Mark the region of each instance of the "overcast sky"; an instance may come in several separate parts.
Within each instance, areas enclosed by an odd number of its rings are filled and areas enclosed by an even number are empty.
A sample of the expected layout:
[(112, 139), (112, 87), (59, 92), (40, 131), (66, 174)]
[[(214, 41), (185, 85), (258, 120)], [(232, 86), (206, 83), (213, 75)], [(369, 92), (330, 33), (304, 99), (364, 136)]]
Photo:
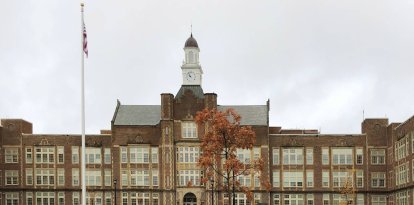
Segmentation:
[[(283, 0), (255, 1), (223, 0), (136, 1), (86, 0), (85, 5), (85, 20), (88, 37), (89, 58), (85, 60), (86, 90), (86, 131), (91, 134), (98, 133), (100, 129), (109, 129), (118, 98), (122, 104), (160, 104), (160, 93), (177, 93), (182, 83), (180, 66), (184, 57), (183, 46), (190, 33), (190, 24), (201, 51), (200, 60), (204, 73), (202, 86), (205, 92), (214, 92), (218, 94), (218, 103), (222, 105), (246, 104), (264, 104), (270, 99), (270, 125), (286, 128), (321, 129), (321, 133), (359, 133), (364, 109), (366, 118), (389, 118), (391, 122), (403, 122), (414, 114), (414, 0), (305, 0), (301, 1)], [(37, 0), (5, 1), (0, 8), (0, 87), (0, 118), (23, 118), (33, 123), (35, 133), (80, 133), (80, 43), (80, 3), (75, 1)]]

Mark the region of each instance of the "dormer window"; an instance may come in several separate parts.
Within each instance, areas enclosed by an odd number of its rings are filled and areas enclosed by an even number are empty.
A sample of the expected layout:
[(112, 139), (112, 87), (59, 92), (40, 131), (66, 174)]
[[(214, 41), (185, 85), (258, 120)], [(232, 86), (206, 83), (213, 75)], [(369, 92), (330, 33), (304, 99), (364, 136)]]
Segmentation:
[(182, 138), (197, 138), (197, 127), (195, 122), (182, 122)]

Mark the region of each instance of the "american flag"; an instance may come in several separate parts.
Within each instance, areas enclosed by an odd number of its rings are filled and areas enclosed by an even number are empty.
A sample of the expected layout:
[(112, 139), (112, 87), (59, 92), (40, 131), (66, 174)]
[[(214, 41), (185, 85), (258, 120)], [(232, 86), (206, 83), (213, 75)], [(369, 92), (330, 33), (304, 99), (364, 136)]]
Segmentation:
[(86, 57), (88, 57), (88, 53), (87, 42), (87, 35), (85, 23), (83, 21), (83, 50), (86, 55)]

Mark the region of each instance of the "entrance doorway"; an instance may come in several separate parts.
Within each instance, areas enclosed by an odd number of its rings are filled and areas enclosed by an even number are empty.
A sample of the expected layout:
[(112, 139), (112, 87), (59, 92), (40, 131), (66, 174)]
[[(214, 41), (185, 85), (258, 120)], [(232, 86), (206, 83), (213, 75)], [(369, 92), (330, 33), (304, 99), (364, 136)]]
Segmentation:
[(195, 195), (192, 193), (188, 193), (184, 195), (183, 204), (184, 205), (195, 205), (197, 204), (197, 200)]

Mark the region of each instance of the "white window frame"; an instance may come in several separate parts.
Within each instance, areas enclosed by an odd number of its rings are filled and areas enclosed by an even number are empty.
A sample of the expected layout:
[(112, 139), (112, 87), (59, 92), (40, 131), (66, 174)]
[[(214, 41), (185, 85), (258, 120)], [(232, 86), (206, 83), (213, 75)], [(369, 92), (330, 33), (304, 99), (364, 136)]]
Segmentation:
[(20, 162), (18, 160), (18, 148), (14, 147), (6, 147), (4, 148), (5, 156), (5, 163), (16, 163)]
[(72, 164), (79, 164), (79, 146), (73, 146), (71, 147), (72, 155)]
[(154, 164), (158, 164), (158, 147), (151, 147), (151, 163)]
[(283, 152), (282, 150), (283, 156), (283, 164), (286, 165), (303, 165), (304, 163), (304, 157), (303, 153), (304, 151), (303, 147), (296, 147), (294, 148), (283, 148)]
[(154, 169), (151, 170), (152, 182), (151, 181), (152, 185), (153, 186), (159, 186), (159, 172), (158, 170), (154, 168)]
[(31, 168), (26, 168), (25, 172), (26, 176), (26, 185), (31, 186), (33, 185), (33, 179), (34, 181), (33, 174), (33, 169)]
[(129, 162), (132, 163), (141, 163), (139, 164), (145, 163), (149, 163), (149, 156), (150, 148), (147, 146), (130, 146), (129, 149)]
[(149, 170), (147, 169), (133, 169), (129, 171), (130, 176), (129, 185), (132, 186), (150, 186), (150, 177)]
[(5, 203), (8, 205), (19, 205), (19, 193), (17, 192), (6, 192), (5, 195)]
[(306, 170), (306, 187), (314, 187), (314, 174), (313, 170)]
[(356, 170), (356, 187), (359, 188), (363, 188), (364, 186), (364, 171), (362, 170)]
[(325, 147), (322, 147), (322, 153), (321, 151), (322, 156), (321, 157), (323, 166), (324, 165), (329, 165), (330, 160), (329, 159), (330, 157), (329, 152), (329, 148)]
[(284, 194), (284, 200), (283, 198), (284, 204), (304, 204), (304, 194)]
[(279, 165), (280, 163), (280, 148), (278, 147), (276, 148), (272, 148), (272, 152), (273, 160), (272, 158), (273, 164), (274, 165)]
[(6, 186), (10, 185), (14, 186), (12, 185), (19, 185), (19, 171), (17, 170), (5, 170), (5, 184)]
[(36, 186), (37, 185), (49, 185), (47, 186), (55, 185), (56, 181), (55, 174), (55, 169), (46, 169), (38, 168), (40, 169), (35, 169)]
[(80, 184), (80, 180), (79, 169), (77, 168), (72, 168), (72, 186), (79, 186)]
[(385, 195), (372, 195), (371, 198), (371, 204), (374, 205), (386, 205), (387, 201), (386, 197), (387, 199), (387, 196)]
[(104, 148), (104, 163), (107, 164), (111, 164), (111, 148)]
[(197, 126), (195, 122), (191, 121), (184, 121), (181, 123), (182, 133), (182, 138), (196, 138), (198, 137), (197, 130)]
[(36, 192), (36, 204), (49, 205), (56, 204), (55, 201), (55, 193), (53, 192)]
[(200, 154), (200, 149), (199, 147), (191, 146), (181, 146), (177, 148), (178, 153), (177, 154), (178, 159), (177, 160), (178, 163), (198, 163), (199, 158)]
[(86, 153), (85, 159), (86, 164), (102, 164), (102, 159), (101, 148), (93, 147), (86, 147), (85, 153)]
[(353, 148), (347, 147), (336, 147), (332, 148), (332, 164), (335, 165), (352, 165), (353, 163)]
[(284, 171), (282, 172), (283, 176), (283, 187), (303, 187), (304, 185), (304, 175), (303, 171)]
[(65, 169), (61, 168), (58, 168), (57, 171), (57, 185), (60, 186), (65, 186)]
[(322, 187), (325, 188), (329, 188), (330, 186), (330, 171), (328, 170), (323, 170), (322, 173)]
[(26, 164), (32, 164), (33, 162), (33, 147), (25, 147), (25, 158)]
[(385, 149), (372, 149), (370, 150), (371, 158), (371, 165), (385, 165), (386, 163), (386, 153)]
[(306, 148), (306, 164), (309, 165), (313, 165), (314, 159), (313, 148)]
[(35, 163), (38, 164), (54, 164), (55, 162), (55, 147), (51, 146), (39, 146), (34, 148), (35, 154)]
[(278, 170), (274, 170), (273, 173), (272, 177), (273, 181), (272, 183), (273, 187), (280, 187), (280, 171)]
[(355, 161), (357, 165), (362, 165), (364, 163), (363, 160), (364, 162), (363, 157), (363, 148), (359, 147), (357, 147), (355, 153), (356, 151), (356, 157)]
[(112, 170), (110, 169), (105, 169), (104, 172), (104, 182), (105, 186), (111, 186), (112, 184)]
[(57, 163), (59, 164), (63, 164), (65, 162), (64, 153), (64, 146), (58, 146), (57, 149)]
[(187, 186), (189, 182), (190, 180), (193, 186), (198, 186), (200, 185), (200, 181), (202, 174), (203, 173), (199, 170), (179, 170), (178, 172), (177, 170), (179, 182), (178, 180), (178, 186)]
[(281, 205), (281, 201), (280, 194), (273, 194), (273, 201), (272, 205)]
[(87, 186), (102, 186), (102, 171), (99, 169), (88, 169), (87, 168), (85, 177), (86, 185)]
[[(374, 188), (386, 188), (386, 172), (371, 172), (371, 187)], [(382, 185), (381, 187), (381, 183), (383, 183)]]

